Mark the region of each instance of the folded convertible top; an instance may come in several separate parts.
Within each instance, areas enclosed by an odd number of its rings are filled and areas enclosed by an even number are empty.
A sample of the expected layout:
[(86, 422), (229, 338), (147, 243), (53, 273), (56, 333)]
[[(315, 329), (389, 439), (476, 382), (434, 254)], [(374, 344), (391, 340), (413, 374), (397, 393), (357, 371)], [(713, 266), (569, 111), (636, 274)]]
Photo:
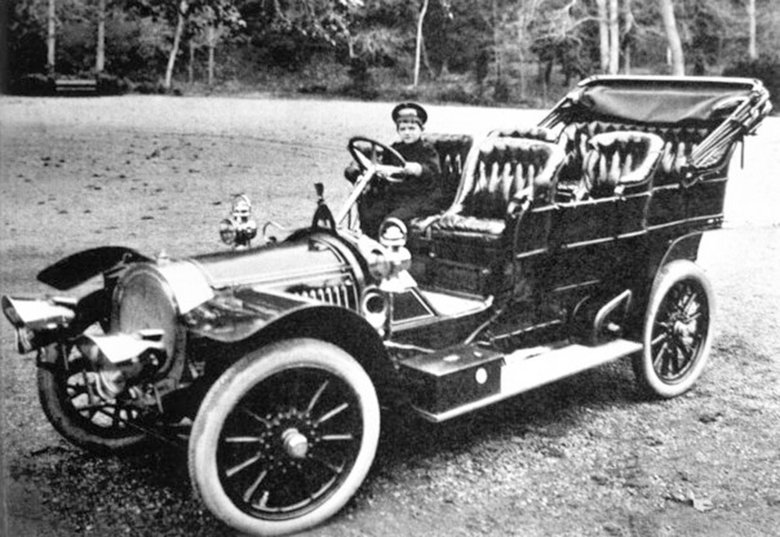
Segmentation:
[(579, 120), (597, 119), (619, 122), (676, 125), (682, 126), (721, 121), (747, 100), (759, 100), (768, 94), (759, 80), (744, 78), (601, 76), (595, 76), (583, 81), (556, 106), (551, 115), (575, 117)]

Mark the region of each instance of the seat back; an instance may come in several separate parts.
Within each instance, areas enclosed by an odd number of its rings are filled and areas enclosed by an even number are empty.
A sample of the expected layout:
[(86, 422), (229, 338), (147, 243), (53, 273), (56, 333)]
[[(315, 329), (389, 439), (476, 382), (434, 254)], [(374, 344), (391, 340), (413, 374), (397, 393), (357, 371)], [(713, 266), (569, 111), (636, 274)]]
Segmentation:
[(583, 156), (582, 173), (585, 186), (591, 197), (607, 197), (621, 192), (625, 188), (647, 182), (661, 159), (664, 141), (657, 135), (636, 131), (623, 131), (595, 135), (588, 141), (586, 150)]
[(557, 171), (564, 158), (563, 150), (556, 144), (540, 140), (505, 136), (493, 136), (485, 139), (469, 157), (455, 202), (448, 212), (484, 219), (504, 219), (512, 201), (528, 196), (538, 202), (549, 201)]
[(473, 137), (469, 135), (458, 134), (425, 133), (424, 139), (432, 143), (438, 154), (441, 168), (440, 187), (442, 197), (446, 204), (441, 210), (446, 208), (452, 201), (458, 188), (467, 156), (473, 144)]
[[(717, 125), (708, 126), (672, 127), (656, 125), (633, 125), (606, 121), (573, 122), (563, 129), (560, 140), (566, 151), (567, 157), (562, 174), (563, 182), (574, 181), (581, 171), (582, 159), (588, 148), (588, 142), (594, 136), (605, 133), (629, 131), (640, 131), (660, 136), (664, 141), (661, 159), (655, 184), (677, 183), (683, 175), (683, 169), (690, 155), (713, 130)], [(730, 146), (724, 146), (721, 152), (714, 155), (712, 159), (713, 166), (729, 153)]]

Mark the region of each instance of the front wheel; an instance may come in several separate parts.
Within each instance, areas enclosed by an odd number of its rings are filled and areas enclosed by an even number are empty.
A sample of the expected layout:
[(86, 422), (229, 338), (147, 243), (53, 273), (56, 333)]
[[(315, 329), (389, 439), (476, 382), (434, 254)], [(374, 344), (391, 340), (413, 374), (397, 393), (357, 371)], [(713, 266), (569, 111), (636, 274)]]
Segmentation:
[(331, 344), (311, 339), (293, 339), (254, 351), (231, 366), (212, 386), (201, 405), (193, 425), (189, 443), (189, 470), (195, 492), (214, 515), (233, 528), (252, 535), (278, 535), (302, 530), (320, 523), (341, 509), (362, 483), (374, 459), (380, 430), (380, 410), (374, 386), (362, 367), (343, 350)]
[(84, 449), (103, 454), (128, 451), (148, 443), (148, 436), (139, 425), (142, 418), (138, 410), (118, 400), (105, 398), (97, 389), (97, 373), (90, 362), (69, 344), (56, 343), (39, 350), (39, 364), (37, 375), (39, 398), (45, 414), (50, 422), (61, 435), (72, 443)]
[(634, 357), (633, 365), (638, 381), (651, 394), (665, 398), (675, 397), (688, 391), (700, 376), (709, 357), (712, 341), (711, 323), (714, 304), (711, 286), (703, 271), (695, 264), (686, 260), (677, 260), (663, 267), (653, 287), (645, 319), (642, 352)]

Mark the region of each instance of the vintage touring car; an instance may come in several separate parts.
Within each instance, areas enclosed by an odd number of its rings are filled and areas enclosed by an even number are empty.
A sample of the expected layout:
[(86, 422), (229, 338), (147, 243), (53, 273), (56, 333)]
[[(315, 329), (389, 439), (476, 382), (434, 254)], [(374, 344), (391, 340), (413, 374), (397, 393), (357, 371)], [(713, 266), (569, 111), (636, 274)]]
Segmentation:
[(739, 141), (753, 132), (771, 109), (763, 84), (755, 80), (715, 78), (595, 77), (582, 82), (535, 127), (496, 130), (483, 136), (430, 135), (442, 158), (441, 211), (405, 222), (386, 219), (375, 240), (360, 232), (356, 205), (371, 202), (404, 162), (387, 147), (368, 138), (352, 138), (348, 149), (362, 171), (344, 207), (333, 215), (321, 197), (311, 224), (253, 248), (248, 243), (257, 232), (247, 198), (239, 198), (220, 231), (233, 250), (181, 259), (152, 258), (124, 247), (101, 247), (74, 254), (41, 271), (37, 279), (62, 292), (102, 274), (103, 286), (79, 299), (2, 297), (3, 312), (16, 329), (19, 352), (37, 351), (39, 399), (50, 422), (68, 440), (91, 451), (123, 451), (153, 439), (170, 438), (187, 423), (189, 468), (195, 492), (215, 516), (240, 531), (263, 536), (291, 532), (318, 524), (338, 511), (357, 490), (372, 464), (380, 433), (380, 404), (441, 422), (545, 384), (622, 357), (630, 357), (641, 387), (665, 399), (688, 391), (703, 371), (712, 341), (713, 298), (709, 282), (695, 263), (702, 233), (721, 227), (729, 163)]

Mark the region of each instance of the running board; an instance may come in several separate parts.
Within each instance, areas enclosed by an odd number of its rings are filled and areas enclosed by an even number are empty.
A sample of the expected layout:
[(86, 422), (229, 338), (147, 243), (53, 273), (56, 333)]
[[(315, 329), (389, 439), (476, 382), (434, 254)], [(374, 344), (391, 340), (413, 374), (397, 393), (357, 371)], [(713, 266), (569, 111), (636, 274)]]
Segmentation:
[(585, 346), (577, 344), (568, 344), (556, 347), (538, 347), (530, 349), (520, 349), (506, 356), (474, 346), (456, 347), (445, 352), (413, 358), (402, 363), (413, 383), (414, 409), (426, 419), (437, 423), (445, 421), (552, 382), (627, 356), (642, 350), (642, 344), (624, 339), (618, 339), (596, 346)]

